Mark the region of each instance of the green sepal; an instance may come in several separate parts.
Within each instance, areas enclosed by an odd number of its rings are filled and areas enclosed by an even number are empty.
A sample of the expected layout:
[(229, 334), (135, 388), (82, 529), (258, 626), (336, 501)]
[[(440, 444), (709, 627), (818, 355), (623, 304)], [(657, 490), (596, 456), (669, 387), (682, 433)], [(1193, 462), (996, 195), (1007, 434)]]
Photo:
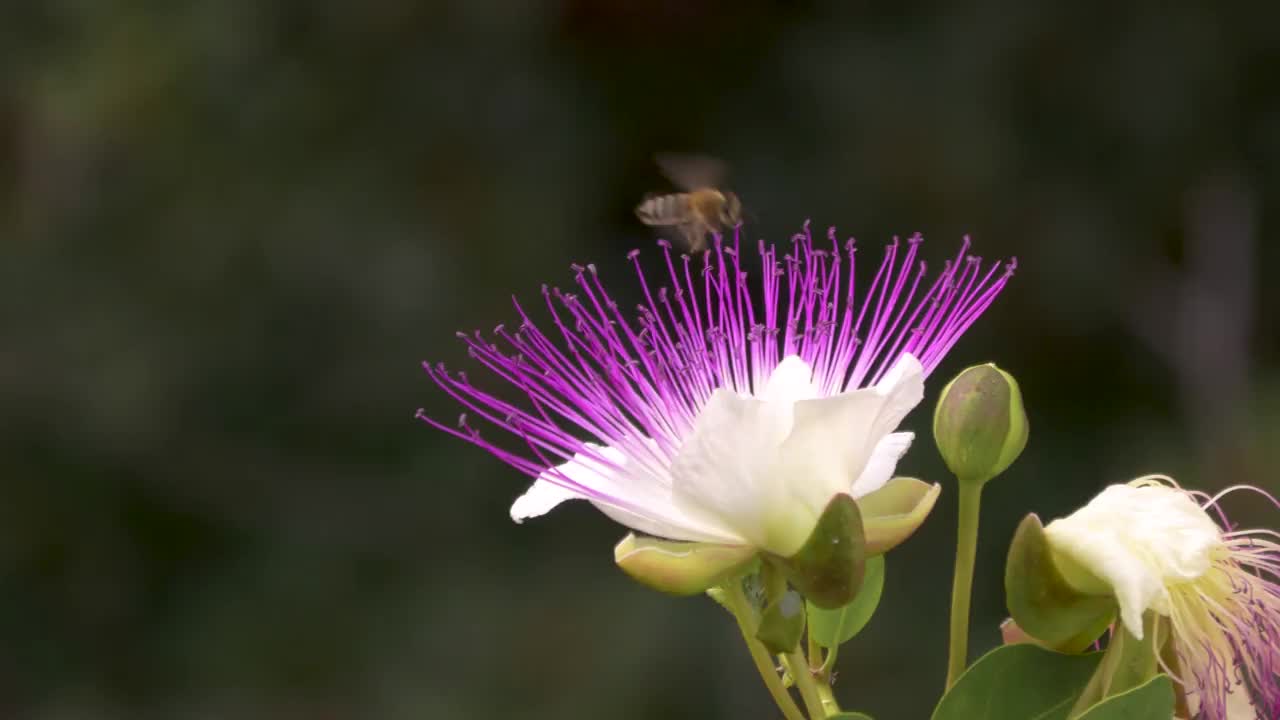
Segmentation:
[(1113, 597), (1082, 594), (1069, 585), (1056, 565), (1041, 520), (1033, 513), (1025, 517), (1018, 527), (1008, 553), (1005, 576), (1006, 602), (1011, 616), (1019, 628), (1047, 647), (1065, 652), (1082, 652), (1100, 636), (1115, 619), (1117, 606)]
[(615, 546), (615, 563), (632, 578), (649, 587), (670, 594), (684, 596), (701, 593), (732, 576), (744, 573), (757, 558), (757, 552), (753, 547), (672, 541), (640, 536), (630, 533)]
[(1079, 720), (1167, 720), (1175, 715), (1175, 691), (1174, 684), (1168, 675), (1160, 674), (1144, 684), (1095, 705), (1079, 716)]
[(932, 716), (933, 720), (1066, 720), (1072, 702), (1086, 686), (1101, 660), (1101, 653), (1081, 654), (1062, 654), (1028, 643), (1000, 646), (987, 653), (964, 672), (939, 703)]
[(861, 586), (865, 570), (865, 539), (859, 507), (852, 497), (843, 493), (835, 496), (822, 513), (809, 537), (799, 550), (790, 557), (769, 556), (790, 582), (807, 600), (821, 609), (838, 609), (855, 598)]
[(805, 623), (805, 601), (797, 592), (788, 590), (768, 606), (761, 615), (760, 622), (755, 634), (757, 639), (773, 654), (785, 654), (797, 649), (802, 636)]
[(707, 595), (723, 608), (732, 614), (733, 610), (729, 603), (723, 588), (719, 586), (714, 586), (709, 588), (705, 591)]
[(914, 478), (896, 476), (879, 489), (856, 500), (861, 515), (865, 542), (865, 552), (868, 557), (882, 554), (906, 540), (920, 527), (936, 503), (943, 487), (939, 484), (929, 484)]
[(883, 591), (885, 562), (883, 555), (867, 558), (864, 579), (861, 588), (853, 601), (837, 609), (823, 609), (808, 603), (809, 634), (816, 643), (825, 648), (837, 647), (857, 635), (870, 619), (878, 606)]

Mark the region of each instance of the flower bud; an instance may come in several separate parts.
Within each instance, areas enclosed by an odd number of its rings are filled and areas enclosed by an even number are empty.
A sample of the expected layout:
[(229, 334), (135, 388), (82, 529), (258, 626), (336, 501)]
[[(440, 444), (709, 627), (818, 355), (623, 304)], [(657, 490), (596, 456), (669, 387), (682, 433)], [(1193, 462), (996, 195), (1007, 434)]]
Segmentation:
[(1010, 374), (989, 363), (968, 368), (951, 381), (943, 390), (935, 411), (933, 426), (935, 441), (946, 464), (961, 482), (982, 484), (1004, 471), (1019, 456), (1026, 444), (1029, 428), (1018, 383)]

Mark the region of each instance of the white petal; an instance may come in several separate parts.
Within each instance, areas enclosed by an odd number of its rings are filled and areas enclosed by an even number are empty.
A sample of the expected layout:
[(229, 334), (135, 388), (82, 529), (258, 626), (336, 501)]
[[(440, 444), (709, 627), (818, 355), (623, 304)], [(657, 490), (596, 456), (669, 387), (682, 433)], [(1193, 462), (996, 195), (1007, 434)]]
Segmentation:
[[(546, 513), (566, 500), (585, 499), (613, 520), (638, 531), (670, 539), (741, 544), (744, 538), (721, 526), (688, 516), (673, 505), (668, 483), (653, 478), (636, 463), (629, 461), (623, 452), (615, 448), (586, 443), (591, 454), (577, 453), (573, 459), (542, 474), (512, 506), (511, 515), (517, 523)], [(567, 480), (582, 487), (581, 492), (558, 485), (556, 481)]]
[(843, 393), (833, 397), (796, 403), (793, 429), (780, 448), (775, 472), (786, 478), (792, 492), (801, 497), (817, 516), (835, 494), (849, 491), (853, 482), (861, 473), (871, 452), (882, 436), (873, 434), (877, 419), (884, 407), (884, 398), (871, 388)]
[(521, 523), (528, 518), (542, 516), (565, 501), (573, 499), (581, 499), (582, 496), (545, 480), (537, 479), (524, 494), (515, 500), (511, 507), (510, 512), (512, 519), (517, 523)]
[(761, 512), (777, 493), (770, 467), (776, 456), (776, 450), (790, 428), (790, 405), (785, 403), (770, 404), (723, 389), (714, 392), (695, 420), (694, 427), (672, 464), (673, 494), (676, 503), (686, 514), (707, 519), (716, 518), (757, 545), (763, 542)]
[(1054, 550), (1066, 556), (1102, 580), (1116, 595), (1123, 623), (1136, 638), (1143, 638), (1142, 616), (1148, 609), (1164, 615), (1169, 614), (1167, 585), (1196, 580), (1210, 569), (1215, 552), (1222, 549), (1221, 531), (1211, 518), (1183, 490), (1157, 485), (1112, 485), (1104, 490), (1088, 504), (1068, 517), (1055, 520), (1045, 528), (1046, 536)]
[(898, 459), (910, 443), (910, 437), (900, 437), (890, 443), (865, 481), (861, 479), (881, 443), (923, 398), (923, 369), (913, 356), (905, 354), (875, 387), (846, 392), (833, 397), (796, 403), (791, 433), (780, 449), (780, 468), (798, 487), (796, 491), (820, 512), (834, 494), (852, 490), (857, 483), (855, 496), (871, 491), (862, 488), (882, 485), (889, 477), (880, 477), (884, 472), (892, 473)]
[(597, 501), (593, 501), (594, 506), (612, 520), (631, 529), (654, 536), (673, 540), (738, 545), (747, 544), (746, 539), (735, 531), (693, 518), (673, 507), (663, 508), (660, 512), (651, 509), (644, 515)]
[(851, 494), (855, 499), (880, 489), (892, 477), (898, 462), (909, 448), (914, 438), (914, 434), (910, 432), (898, 432), (884, 436), (875, 447), (862, 472), (852, 484)]
[(789, 355), (779, 363), (770, 376), (763, 391), (757, 397), (766, 402), (780, 402), (793, 403), (799, 400), (811, 399), (817, 396), (817, 391), (812, 382), (812, 368), (797, 355)]
[(622, 465), (626, 462), (623, 454), (616, 449), (588, 443), (588, 447), (596, 457), (577, 452), (574, 458), (542, 474), (513, 504), (510, 511), (513, 521), (521, 523), (526, 519), (543, 515), (565, 501), (573, 499), (588, 499), (591, 495), (565, 487), (563, 483), (567, 481), (588, 490), (606, 492), (605, 488), (614, 486), (612, 465)]
[[(859, 489), (882, 486), (910, 440), (906, 434), (887, 441), (879, 455), (874, 451), (923, 396), (923, 370), (913, 356), (905, 355), (877, 386), (826, 398), (816, 398), (809, 366), (797, 357), (784, 358), (772, 375), (760, 398), (745, 397), (724, 389), (715, 391), (694, 422), (694, 428), (672, 463), (673, 493), (677, 505), (689, 516), (732, 528), (755, 545), (788, 556), (808, 537), (815, 521), (835, 494), (850, 492), (857, 480)], [(876, 464), (868, 471), (868, 462), (875, 456)]]
[(887, 433), (896, 428), (902, 421), (923, 399), (924, 391), (924, 370), (918, 359), (909, 353), (904, 353), (875, 386), (875, 390), (886, 398), (886, 404), (879, 419), (880, 426), (875, 429)]

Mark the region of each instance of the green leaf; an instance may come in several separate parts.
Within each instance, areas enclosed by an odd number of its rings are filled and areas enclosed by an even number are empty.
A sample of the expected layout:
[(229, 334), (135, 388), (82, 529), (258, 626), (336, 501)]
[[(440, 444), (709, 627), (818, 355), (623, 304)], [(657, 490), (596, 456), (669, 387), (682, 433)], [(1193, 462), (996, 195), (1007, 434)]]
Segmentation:
[(932, 715), (932, 720), (1065, 720), (1076, 698), (1089, 681), (1101, 659), (1101, 654), (1071, 655), (1054, 652), (1032, 644), (1016, 644), (999, 647), (981, 658), (960, 677), (954, 687), (944, 696)]
[(805, 605), (803, 598), (794, 591), (787, 591), (765, 609), (755, 635), (773, 655), (791, 652), (797, 648), (803, 632), (805, 617), (804, 609)]
[(635, 580), (651, 588), (674, 595), (691, 595), (703, 592), (727, 578), (742, 572), (756, 559), (756, 552), (752, 547), (673, 541), (635, 535), (629, 532), (615, 547), (615, 563)]
[(841, 712), (826, 717), (826, 720), (873, 720), (870, 716), (863, 713), (855, 712)]
[(810, 536), (800, 550), (790, 557), (770, 556), (793, 586), (808, 600), (820, 608), (837, 609), (852, 601), (856, 596), (862, 583), (865, 567), (865, 542), (860, 512), (857, 504), (848, 494), (838, 494), (830, 502), (818, 520)]
[(1117, 607), (1113, 597), (1088, 595), (1076, 591), (1066, 582), (1056, 565), (1040, 519), (1034, 514), (1028, 514), (1020, 524), (1009, 549), (1005, 575), (1006, 600), (1011, 616), (1022, 630), (1046, 646), (1066, 652), (1081, 652), (1097, 639), (1114, 620)]
[(881, 555), (867, 559), (862, 587), (852, 602), (838, 609), (832, 610), (822, 609), (809, 602), (808, 615), (811, 636), (822, 647), (831, 648), (846, 642), (858, 634), (871, 618), (878, 606), (884, 585), (885, 558)]
[(1088, 709), (1078, 720), (1169, 720), (1173, 715), (1175, 707), (1175, 698), (1173, 684), (1169, 676), (1161, 674), (1144, 684), (1127, 692), (1112, 697)]

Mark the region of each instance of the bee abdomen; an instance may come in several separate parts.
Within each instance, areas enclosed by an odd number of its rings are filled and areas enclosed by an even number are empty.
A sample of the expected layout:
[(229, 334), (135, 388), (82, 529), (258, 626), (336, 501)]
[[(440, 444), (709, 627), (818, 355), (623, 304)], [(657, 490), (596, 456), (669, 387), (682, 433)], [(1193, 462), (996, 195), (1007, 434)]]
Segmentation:
[(688, 194), (668, 194), (650, 197), (641, 202), (636, 208), (636, 215), (644, 224), (654, 226), (667, 226), (681, 224), (687, 221), (689, 216)]

